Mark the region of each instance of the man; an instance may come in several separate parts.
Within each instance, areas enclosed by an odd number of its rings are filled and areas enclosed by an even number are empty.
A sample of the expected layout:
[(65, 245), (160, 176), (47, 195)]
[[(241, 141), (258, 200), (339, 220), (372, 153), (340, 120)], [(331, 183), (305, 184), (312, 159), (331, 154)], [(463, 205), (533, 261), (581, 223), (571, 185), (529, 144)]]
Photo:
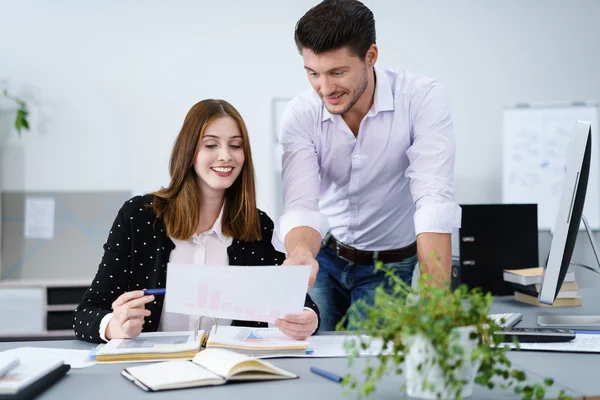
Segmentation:
[(460, 226), (461, 212), (454, 200), (453, 182), (455, 149), (451, 115), (441, 85), (429, 77), (375, 67), (378, 55), (373, 13), (365, 6), (356, 0), (325, 0), (307, 12), (297, 23), (294, 37), (312, 88), (294, 98), (286, 108), (282, 120), (284, 211), (276, 227), (274, 245), (284, 245), (288, 255), (286, 265), (309, 264), (313, 266), (309, 293), (321, 311), (321, 331), (334, 330), (352, 302), (362, 298), (371, 303), (376, 288), (387, 280), (382, 272), (375, 271), (374, 262), (381, 261), (399, 277), (410, 284), (417, 256), (423, 272), (431, 274), (435, 285), (447, 285), (450, 277), (452, 229)]

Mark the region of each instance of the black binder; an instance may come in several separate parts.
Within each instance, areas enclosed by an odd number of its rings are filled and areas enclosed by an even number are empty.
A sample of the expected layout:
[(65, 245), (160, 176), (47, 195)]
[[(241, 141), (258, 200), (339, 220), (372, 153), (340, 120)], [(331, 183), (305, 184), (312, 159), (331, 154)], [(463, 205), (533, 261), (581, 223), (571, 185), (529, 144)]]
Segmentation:
[(471, 288), (479, 287), (485, 292), (489, 291), (494, 295), (512, 295), (514, 291), (512, 284), (503, 281), (503, 270), (539, 267), (537, 204), (478, 204), (462, 205), (462, 226), (459, 231), (460, 261), (459, 269), (460, 282)]
[(70, 370), (70, 365), (66, 364), (62, 364), (56, 368), (41, 377), (37, 380), (13, 394), (0, 394), (0, 400), (29, 400), (33, 399), (64, 377), (66, 373)]

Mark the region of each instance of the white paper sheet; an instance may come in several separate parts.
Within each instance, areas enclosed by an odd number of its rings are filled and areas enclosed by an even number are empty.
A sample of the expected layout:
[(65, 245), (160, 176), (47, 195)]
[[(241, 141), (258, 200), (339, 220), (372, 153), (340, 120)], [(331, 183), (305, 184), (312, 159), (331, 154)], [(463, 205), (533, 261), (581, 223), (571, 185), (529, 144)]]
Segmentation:
[(165, 304), (165, 311), (193, 315), (254, 321), (273, 322), (278, 318), (290, 314), (300, 314), (303, 310), (311, 266), (206, 266), (175, 264), (169, 263), (167, 269), (166, 289), (168, 298)]
[(5, 351), (0, 354), (8, 355), (18, 357), (21, 361), (22, 364), (34, 364), (42, 360), (63, 360), (64, 364), (69, 364), (73, 369), (84, 368), (95, 364), (96, 363), (88, 358), (90, 350), (78, 350), (54, 348), (21, 347), (20, 347)]
[(24, 236), (29, 239), (52, 239), (54, 236), (55, 214), (55, 200), (51, 197), (26, 197), (25, 204), (25, 213)]
[[(256, 356), (259, 358), (344, 358), (348, 357), (348, 353), (345, 348), (346, 341), (358, 341), (358, 336), (338, 335), (316, 335), (307, 338), (309, 345), (306, 354), (284, 354), (286, 353), (264, 355)], [(364, 357), (375, 356), (381, 352), (383, 341), (379, 338), (374, 338), (367, 349), (360, 348), (360, 343), (357, 343), (358, 349), (358, 357)]]

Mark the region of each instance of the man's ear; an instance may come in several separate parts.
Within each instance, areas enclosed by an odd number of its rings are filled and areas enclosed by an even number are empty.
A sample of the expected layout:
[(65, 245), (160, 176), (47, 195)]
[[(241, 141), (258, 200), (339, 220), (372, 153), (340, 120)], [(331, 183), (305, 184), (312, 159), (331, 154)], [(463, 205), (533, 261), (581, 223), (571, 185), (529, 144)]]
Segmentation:
[(375, 64), (377, 60), (378, 56), (378, 48), (376, 44), (372, 44), (370, 48), (367, 51), (365, 58), (365, 60), (369, 66), (369, 67), (373, 67)]

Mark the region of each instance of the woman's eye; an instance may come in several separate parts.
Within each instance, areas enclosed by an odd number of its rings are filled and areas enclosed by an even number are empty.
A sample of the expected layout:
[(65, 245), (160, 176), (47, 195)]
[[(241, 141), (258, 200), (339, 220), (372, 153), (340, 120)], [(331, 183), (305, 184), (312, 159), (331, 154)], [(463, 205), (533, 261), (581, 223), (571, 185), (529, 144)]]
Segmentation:
[(205, 146), (208, 147), (206, 148), (212, 149), (217, 147), (217, 145), (213, 144), (209, 144)]

